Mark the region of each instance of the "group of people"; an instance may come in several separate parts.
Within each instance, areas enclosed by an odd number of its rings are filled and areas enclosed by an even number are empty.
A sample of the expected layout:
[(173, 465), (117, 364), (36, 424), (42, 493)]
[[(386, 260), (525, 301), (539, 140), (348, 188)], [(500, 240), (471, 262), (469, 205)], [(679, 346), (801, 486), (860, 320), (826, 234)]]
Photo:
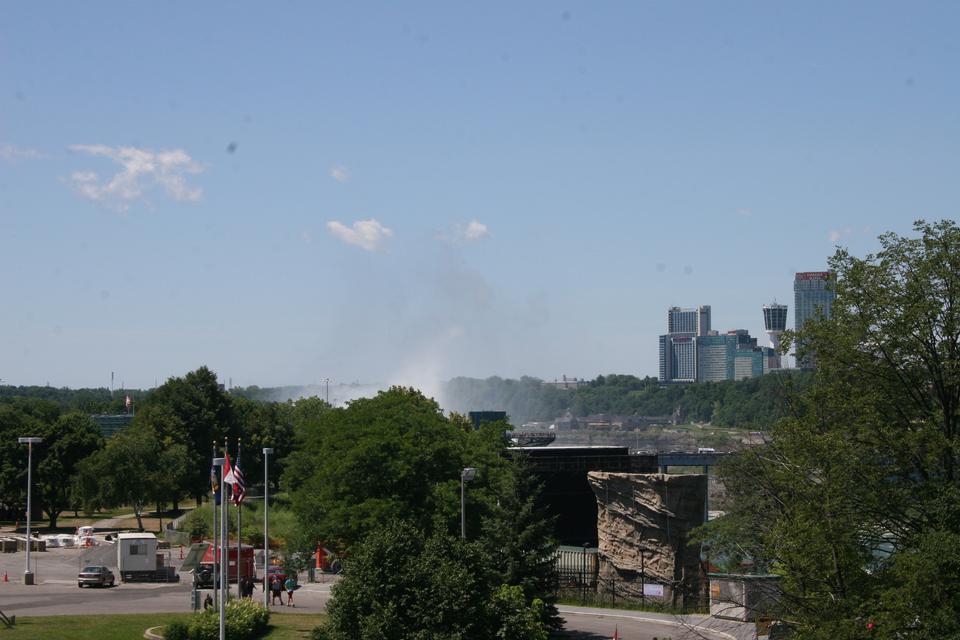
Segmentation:
[[(278, 599), (280, 606), (284, 606), (283, 591), (286, 590), (287, 596), (286, 606), (291, 606), (295, 607), (294, 600), (294, 592), (298, 587), (297, 583), (293, 576), (288, 576), (283, 582), (278, 575), (272, 575), (269, 581), (269, 588), (271, 595), (271, 605), (276, 604)], [(240, 598), (252, 598), (254, 590), (255, 583), (253, 579), (249, 577), (245, 577), (240, 579), (239, 590)], [(204, 609), (210, 608), (214, 605), (212, 595), (207, 594), (204, 603)]]
[(254, 590), (254, 580), (249, 577), (241, 578), (239, 586), (239, 593), (241, 598), (252, 598)]
[(285, 581), (281, 581), (279, 576), (273, 575), (270, 579), (271, 605), (276, 604), (278, 598), (280, 606), (284, 606), (283, 596), (283, 590), (287, 591), (287, 601), (286, 606), (291, 606), (295, 607), (294, 600), (294, 592), (297, 587), (296, 581), (292, 576), (288, 576)]

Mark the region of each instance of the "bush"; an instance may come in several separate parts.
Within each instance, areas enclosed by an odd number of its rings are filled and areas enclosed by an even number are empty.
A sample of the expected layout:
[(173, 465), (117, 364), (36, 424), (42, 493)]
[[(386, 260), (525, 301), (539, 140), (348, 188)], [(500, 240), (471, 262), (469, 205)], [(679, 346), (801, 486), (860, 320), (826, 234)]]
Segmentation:
[(163, 630), (165, 640), (189, 640), (189, 632), (190, 626), (186, 620), (175, 620), (164, 626)]
[[(226, 634), (231, 640), (254, 640), (266, 634), (269, 622), (269, 611), (250, 599), (230, 600), (227, 605), (225, 622)], [(189, 622), (177, 621), (170, 623), (165, 629), (164, 640), (217, 640), (219, 636), (219, 613), (211, 609), (198, 614)]]

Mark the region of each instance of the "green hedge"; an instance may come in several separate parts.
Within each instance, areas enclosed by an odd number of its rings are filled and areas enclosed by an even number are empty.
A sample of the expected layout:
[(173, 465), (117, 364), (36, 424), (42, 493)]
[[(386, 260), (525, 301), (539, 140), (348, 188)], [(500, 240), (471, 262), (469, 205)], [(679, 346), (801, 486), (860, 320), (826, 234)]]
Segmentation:
[[(225, 623), (227, 636), (232, 640), (255, 640), (263, 636), (267, 631), (270, 614), (263, 606), (248, 599), (230, 600), (227, 605)], [(198, 614), (189, 621), (174, 621), (164, 627), (164, 640), (217, 640), (219, 636), (219, 613), (211, 609)]]

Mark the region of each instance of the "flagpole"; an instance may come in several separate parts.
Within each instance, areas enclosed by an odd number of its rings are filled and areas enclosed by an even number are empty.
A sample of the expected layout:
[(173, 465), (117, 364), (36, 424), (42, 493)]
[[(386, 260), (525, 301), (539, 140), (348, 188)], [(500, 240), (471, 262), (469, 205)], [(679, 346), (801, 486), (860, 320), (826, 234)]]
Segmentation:
[[(221, 563), (221, 574), (222, 584), (220, 593), (221, 599), (221, 608), (219, 614), (219, 640), (226, 640), (225, 623), (225, 610), (227, 603), (227, 598), (229, 591), (227, 581), (227, 569), (228, 563), (227, 559), (223, 559)], [(227, 504), (225, 498), (225, 493), (221, 495), (221, 526), (222, 532), (221, 543), (224, 556), (228, 552), (227, 536)], [(221, 488), (225, 483), (227, 470), (225, 464), (221, 468), (222, 475)]]
[[(211, 549), (212, 553), (213, 567), (212, 578), (213, 598), (215, 606), (219, 607), (219, 600), (217, 588), (219, 574), (218, 565), (218, 547), (217, 542), (218, 538), (217, 517), (217, 509), (218, 507), (216, 498), (219, 487), (219, 477), (217, 479), (217, 490), (214, 490), (211, 499), (211, 504), (213, 515), (213, 541)], [(216, 440), (213, 443), (213, 453), (212, 458), (215, 471), (219, 476), (220, 471), (215, 467), (216, 455)]]
[[(241, 552), (242, 548), (241, 525), (242, 502), (236, 502), (237, 510), (237, 575), (238, 597), (242, 597), (240, 577), (241, 572), (240, 568), (241, 564)], [(235, 469), (239, 469), (241, 452), (241, 441), (239, 437), (237, 440), (237, 457), (234, 466)]]

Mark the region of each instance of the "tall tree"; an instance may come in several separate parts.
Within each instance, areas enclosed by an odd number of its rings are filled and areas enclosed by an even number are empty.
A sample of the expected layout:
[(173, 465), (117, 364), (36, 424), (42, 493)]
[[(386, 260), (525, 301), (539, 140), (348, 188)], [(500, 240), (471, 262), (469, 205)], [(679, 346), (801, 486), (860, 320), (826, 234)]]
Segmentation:
[(812, 387), (796, 399), (795, 416), (778, 422), (769, 446), (744, 453), (721, 470), (732, 499), (726, 517), (713, 526), (719, 538), (783, 575), (784, 605), (801, 638), (867, 638), (866, 621), (875, 623), (871, 638), (939, 638), (960, 636), (960, 602), (949, 585), (960, 583), (960, 568), (955, 551), (960, 545), (960, 307), (960, 229), (954, 221), (917, 222), (915, 238), (886, 233), (880, 238), (882, 250), (861, 260), (840, 249), (832, 259), (837, 297), (830, 316), (808, 324), (795, 337), (805, 352), (814, 356), (817, 368)]
[(66, 509), (71, 506), (75, 476), (78, 472), (81, 461), (103, 448), (103, 439), (98, 428), (89, 416), (76, 412), (60, 416), (53, 424), (43, 426), (41, 433), (44, 440), (42, 444), (42, 455), (36, 461), (35, 487), (39, 501), (48, 515), (50, 528), (56, 528), (59, 515)]
[(228, 437), (232, 440), (240, 435), (234, 416), (231, 398), (218, 382), (215, 374), (204, 366), (179, 378), (175, 376), (153, 391), (135, 421), (144, 424), (149, 424), (163, 443), (178, 442), (187, 445), (189, 475), (184, 479), (183, 486), (199, 502), (208, 490), (209, 454), (213, 440), (221, 442)]
[(337, 541), (353, 544), (388, 519), (405, 519), (428, 531), (440, 500), (452, 494), (458, 485), (462, 459), (461, 433), (443, 415), (438, 405), (413, 389), (395, 387), (372, 398), (355, 400), (346, 407), (324, 412), (298, 433), (298, 450), (289, 456), (283, 475), (283, 484), (290, 491), (291, 503), (304, 528), (314, 540)]

